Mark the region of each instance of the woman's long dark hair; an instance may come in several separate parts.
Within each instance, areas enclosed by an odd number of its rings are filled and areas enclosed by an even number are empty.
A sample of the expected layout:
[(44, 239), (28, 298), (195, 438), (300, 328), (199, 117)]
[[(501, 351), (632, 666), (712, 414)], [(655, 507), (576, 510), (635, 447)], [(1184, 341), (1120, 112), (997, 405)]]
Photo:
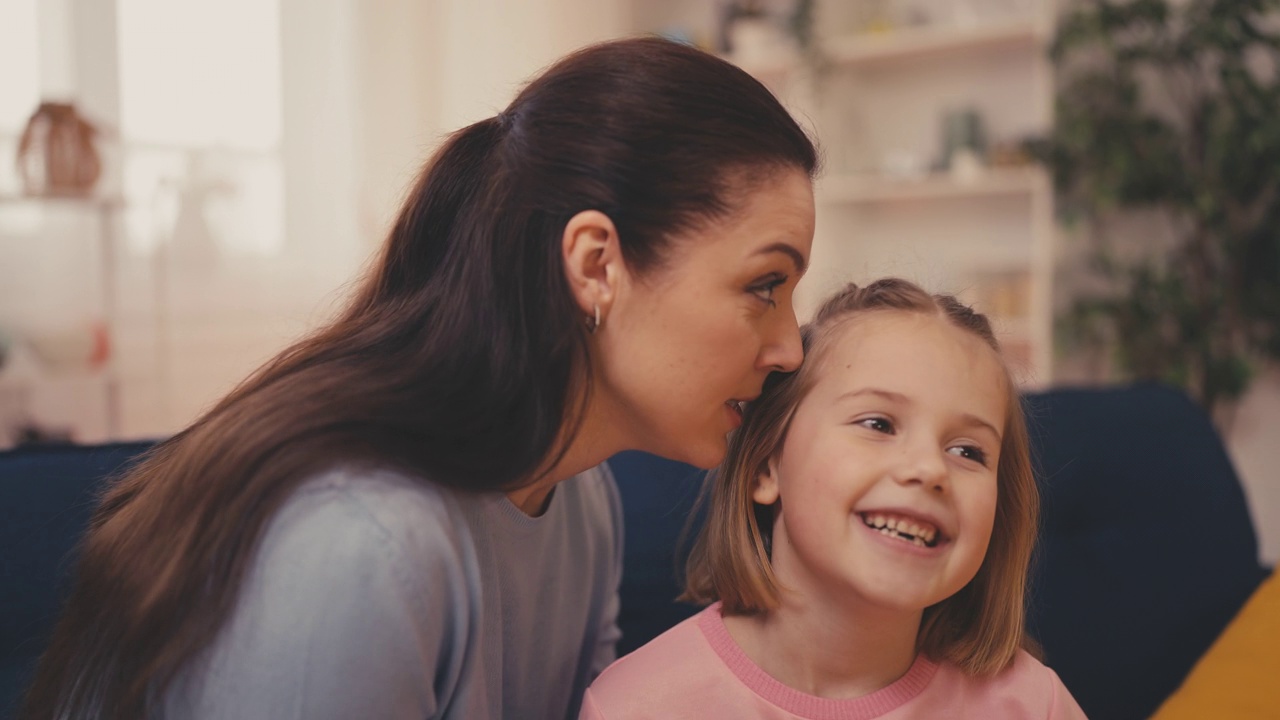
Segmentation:
[(658, 39), (633, 39), (592, 46), (565, 58), (528, 84), (504, 112), (454, 133), (429, 163), (408, 198), (375, 266), (337, 320), (281, 353), (191, 426), (160, 445), (105, 493), (82, 548), (74, 588), (26, 699), (22, 717), (145, 717), (185, 662), (211, 642), (237, 602), (240, 583), (267, 522), (300, 482), (327, 464), (354, 457), (393, 463), (439, 483), (482, 492), (519, 487), (558, 457), (581, 420), (589, 366), (582, 318), (564, 277), (560, 238), (567, 221), (580, 210), (599, 209), (614, 221), (628, 267), (640, 274), (661, 265), (672, 235), (734, 210), (734, 178), (746, 171), (792, 167), (813, 175), (817, 163), (812, 142), (770, 93), (749, 75), (701, 51)]

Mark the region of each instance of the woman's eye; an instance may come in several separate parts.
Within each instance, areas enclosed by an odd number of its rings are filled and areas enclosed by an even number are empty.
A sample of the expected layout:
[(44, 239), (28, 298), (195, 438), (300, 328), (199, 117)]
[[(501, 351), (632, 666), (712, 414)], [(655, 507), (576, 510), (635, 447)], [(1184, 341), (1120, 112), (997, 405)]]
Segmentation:
[(894, 427), (891, 421), (882, 417), (875, 417), (858, 420), (856, 424), (881, 433), (890, 434), (894, 434)]
[(987, 455), (981, 448), (971, 445), (963, 445), (948, 449), (953, 454), (977, 462), (985, 467), (987, 464)]
[(750, 292), (772, 307), (776, 307), (776, 303), (773, 298), (774, 290), (785, 283), (787, 279), (786, 276), (778, 276), (774, 275), (767, 278), (749, 288)]

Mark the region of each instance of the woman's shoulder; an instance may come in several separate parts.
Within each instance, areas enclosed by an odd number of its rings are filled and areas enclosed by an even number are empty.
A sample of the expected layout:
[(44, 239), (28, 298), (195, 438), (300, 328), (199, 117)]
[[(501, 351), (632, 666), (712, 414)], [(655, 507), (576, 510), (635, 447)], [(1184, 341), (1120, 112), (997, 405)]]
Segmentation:
[(576, 497), (579, 502), (596, 507), (607, 506), (611, 507), (616, 506), (620, 508), (620, 496), (611, 470), (606, 462), (573, 476), (558, 484), (555, 492)]
[[(353, 465), (340, 465), (315, 473), (294, 491), (266, 527), (245, 580), (237, 615), (260, 627), (279, 627), (281, 617), (298, 618), (310, 614), (349, 627), (380, 625), (380, 632), (410, 632), (442, 632), (437, 626), (444, 618), (464, 626), (470, 622), (481, 581), (475, 544), (449, 490), (397, 470)], [(382, 605), (396, 609), (371, 612)]]
[(449, 512), (456, 501), (451, 490), (427, 479), (393, 467), (367, 464), (349, 463), (330, 466), (315, 473), (301, 483), (287, 504), (305, 507), (316, 507), (328, 505), (343, 505), (361, 509), (376, 518), (391, 521), (395, 516)]
[(303, 482), (288, 498), (267, 527), (259, 553), (259, 561), (271, 571), (283, 566), (295, 568), (310, 559), (335, 569), (343, 565), (358, 567), (374, 561), (386, 565), (409, 586), (419, 574), (446, 571), (459, 572), (474, 553), (465, 520), (457, 508), (457, 498), (447, 489), (395, 469), (353, 465), (339, 465), (320, 471)]
[(435, 541), (434, 534), (457, 532), (460, 520), (455, 493), (446, 488), (404, 471), (386, 467), (349, 464), (333, 466), (315, 473), (301, 484), (287, 500), (272, 525), (297, 525), (332, 531), (334, 522), (341, 526), (362, 527), (376, 536), (411, 544)]
[(267, 525), (245, 577), (235, 609), (206, 653), (187, 668), (167, 700), (172, 715), (273, 716), (278, 713), (247, 710), (271, 707), (283, 715), (328, 706), (379, 708), (396, 699), (412, 698), (417, 708), (433, 706), (431, 677), (443, 677), (463, 666), (476, 613), (470, 599), (479, 583), (473, 564), (466, 561), (468, 544), (456, 527), (447, 492), (395, 471), (336, 466), (307, 478), (289, 497)]
[(621, 528), (622, 508), (620, 495), (612, 473), (607, 463), (602, 463), (559, 483), (555, 492), (564, 499), (558, 501), (572, 506), (571, 513), (579, 516), (590, 522), (603, 521), (611, 528)]

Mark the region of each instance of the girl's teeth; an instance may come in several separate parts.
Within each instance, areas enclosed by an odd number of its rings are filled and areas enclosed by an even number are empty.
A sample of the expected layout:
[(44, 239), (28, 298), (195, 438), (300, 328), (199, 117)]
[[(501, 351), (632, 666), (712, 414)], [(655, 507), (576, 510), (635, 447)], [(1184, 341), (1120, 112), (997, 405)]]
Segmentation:
[(880, 514), (860, 516), (865, 524), (885, 535), (895, 537), (920, 546), (928, 546), (932, 544), (937, 536), (937, 529), (930, 526), (923, 526), (916, 522), (905, 519), (890, 517)]

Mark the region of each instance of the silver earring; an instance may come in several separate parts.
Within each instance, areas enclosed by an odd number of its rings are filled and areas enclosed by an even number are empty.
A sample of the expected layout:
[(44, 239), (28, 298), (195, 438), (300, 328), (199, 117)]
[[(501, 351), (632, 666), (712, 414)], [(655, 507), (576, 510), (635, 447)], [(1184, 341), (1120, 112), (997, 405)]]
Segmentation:
[(601, 324), (600, 309), (598, 304), (593, 303), (594, 319), (588, 318), (588, 329), (589, 333), (595, 333)]

